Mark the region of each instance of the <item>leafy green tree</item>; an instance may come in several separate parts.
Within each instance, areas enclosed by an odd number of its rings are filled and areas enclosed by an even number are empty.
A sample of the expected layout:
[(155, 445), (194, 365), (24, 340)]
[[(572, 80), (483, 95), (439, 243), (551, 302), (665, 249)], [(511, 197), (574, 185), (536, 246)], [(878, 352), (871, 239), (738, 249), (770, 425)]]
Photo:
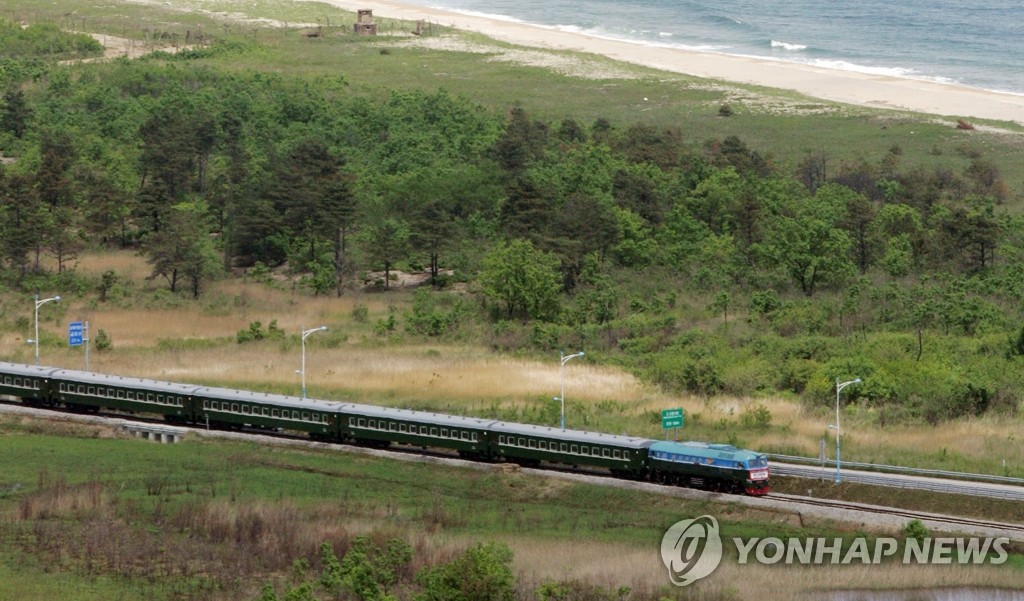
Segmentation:
[(0, 114), (0, 131), (10, 132), (17, 138), (22, 138), (27, 130), (32, 114), (32, 110), (28, 105), (23, 91), (19, 88), (13, 88), (6, 91), (3, 98), (3, 108)]
[(423, 592), (416, 597), (416, 601), (511, 601), (515, 598), (514, 577), (511, 566), (513, 556), (512, 552), (507, 546), (496, 543), (480, 543), (469, 549), (462, 555), (449, 563), (424, 569), (415, 578), (423, 587)]
[(41, 229), (34, 226), (46, 220), (46, 215), (33, 188), (32, 177), (14, 174), (3, 177), (0, 181), (0, 209), (4, 218), (0, 221), (0, 254), (8, 267), (14, 271), (16, 281), (20, 283), (25, 278), (32, 266), (29, 254), (32, 249), (41, 247)]
[(198, 298), (202, 283), (216, 274), (220, 264), (210, 240), (202, 218), (204, 208), (198, 205), (184, 203), (174, 207), (173, 212), (169, 214), (165, 226), (161, 230), (152, 233), (143, 245), (143, 251), (152, 267), (152, 272), (148, 279), (163, 278), (167, 281), (171, 292), (177, 292), (179, 283), (183, 280), (188, 281), (193, 298)]
[(770, 266), (777, 266), (800, 286), (801, 291), (810, 298), (820, 283), (839, 284), (851, 276), (855, 268), (849, 257), (850, 239), (845, 231), (834, 227), (834, 211), (813, 199), (793, 202), (781, 213), (770, 220), (763, 243), (757, 246), (760, 256)]
[(727, 168), (714, 171), (709, 177), (702, 181), (684, 201), (688, 209), (693, 217), (704, 224), (712, 233), (721, 234), (730, 231), (733, 227), (732, 221), (736, 213), (735, 208), (740, 197), (743, 186), (742, 180), (734, 168)]
[(385, 275), (384, 287), (389, 288), (390, 274), (396, 263), (408, 257), (410, 232), (407, 222), (392, 214), (382, 203), (373, 203), (368, 212), (367, 221), (361, 233), (361, 239), (365, 248), (370, 261), (375, 265), (383, 268)]
[(518, 317), (529, 319), (549, 320), (554, 318), (558, 310), (560, 286), (558, 272), (560, 262), (554, 254), (542, 251), (526, 240), (517, 239), (510, 242), (501, 242), (484, 257), (479, 279), (483, 293), (490, 300), (501, 304), (508, 318)]

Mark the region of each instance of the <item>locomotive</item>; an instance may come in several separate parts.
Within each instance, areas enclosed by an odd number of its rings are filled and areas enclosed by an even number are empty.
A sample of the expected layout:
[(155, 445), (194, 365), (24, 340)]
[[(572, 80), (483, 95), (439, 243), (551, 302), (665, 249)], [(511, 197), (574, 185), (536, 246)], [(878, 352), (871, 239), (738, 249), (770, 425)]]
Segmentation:
[(264, 431), (299, 431), (316, 440), (384, 448), (393, 444), (451, 450), (468, 459), (492, 462), (504, 461), (537, 468), (543, 463), (603, 470), (619, 477), (752, 495), (764, 495), (770, 491), (769, 467), (765, 455), (724, 444), (658, 441), (637, 437), (589, 432), (335, 401), (328, 401), (62, 369), (0, 362), (0, 394), (19, 398), (25, 405), (93, 412), (103, 409), (162, 416), (168, 422), (228, 429), (257, 428)]

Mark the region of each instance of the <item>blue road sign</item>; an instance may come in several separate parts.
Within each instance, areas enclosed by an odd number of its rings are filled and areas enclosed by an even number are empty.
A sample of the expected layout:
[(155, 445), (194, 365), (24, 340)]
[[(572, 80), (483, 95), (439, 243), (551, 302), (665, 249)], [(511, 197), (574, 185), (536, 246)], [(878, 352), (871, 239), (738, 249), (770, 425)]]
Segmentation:
[(69, 325), (69, 346), (79, 346), (83, 344), (83, 322), (71, 322)]

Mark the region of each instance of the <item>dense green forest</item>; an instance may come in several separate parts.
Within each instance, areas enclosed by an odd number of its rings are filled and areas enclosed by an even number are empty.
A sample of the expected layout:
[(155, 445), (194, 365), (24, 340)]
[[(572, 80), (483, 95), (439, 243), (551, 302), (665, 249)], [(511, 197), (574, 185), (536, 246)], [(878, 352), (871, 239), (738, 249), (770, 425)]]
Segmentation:
[(418, 294), (410, 312), (380, 330), (416, 337), (460, 340), (483, 336), (496, 350), (584, 349), (598, 361), (619, 363), (667, 388), (703, 394), (752, 395), (785, 392), (822, 404), (837, 377), (856, 375), (864, 380), (850, 399), (881, 423), (941, 420), (993, 411), (1016, 412), (1024, 386), (1021, 375), (1024, 220), (1005, 208), (1020, 200), (990, 155), (958, 144), (934, 152), (968, 168), (921, 167), (894, 144), (880, 161), (832, 161), (825, 151), (808, 152), (797, 164), (775, 162), (771, 148), (751, 148), (740, 136), (694, 140), (678, 128), (597, 120), (544, 122), (518, 104), (498, 112), (442, 90), (406, 90), (374, 95), (355, 93), (343, 76), (311, 78), (212, 68), (201, 61), (215, 55), (259, 56), (256, 41), (229, 39), (173, 55), (156, 53), (144, 59), (62, 66), (47, 58), (52, 47), (76, 46), (57, 30), (45, 31), (53, 42), (5, 39), (0, 48), (0, 153), (9, 159), (0, 174), (0, 259), (4, 285), (27, 293), (54, 286), (83, 292), (96, 285), (73, 274), (77, 253), (96, 247), (137, 248), (172, 293), (198, 298), (211, 280), (243, 272), (260, 279), (277, 270), (292, 275), (308, 295), (341, 295), (382, 271), (372, 284), (386, 293), (394, 270), (431, 270), (433, 288)]

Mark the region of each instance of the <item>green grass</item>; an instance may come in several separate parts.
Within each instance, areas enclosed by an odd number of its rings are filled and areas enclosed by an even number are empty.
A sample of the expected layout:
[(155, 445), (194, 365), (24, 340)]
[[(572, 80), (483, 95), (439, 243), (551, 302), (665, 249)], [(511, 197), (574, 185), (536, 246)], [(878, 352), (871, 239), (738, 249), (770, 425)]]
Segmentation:
[[(587, 548), (618, 550), (647, 565), (646, 595), (666, 584), (655, 554), (666, 528), (681, 519), (709, 513), (719, 519), (723, 537), (837, 537), (890, 535), (894, 532), (851, 532), (847, 526), (767, 512), (732, 503), (713, 503), (491, 470), (479, 470), (375, 458), (346, 452), (302, 450), (245, 443), (191, 439), (175, 445), (159, 445), (134, 439), (113, 438), (110, 430), (100, 427), (4, 418), (0, 422), (0, 454), (5, 461), (0, 497), (0, 541), (9, 552), (0, 556), (0, 599), (47, 599), (72, 593), (73, 599), (253, 598), (264, 581), (283, 582), (293, 560), (304, 556), (314, 562), (319, 545), (326, 540), (342, 550), (356, 533), (368, 532), (376, 539), (399, 536), (417, 546), (417, 567), (452, 556), (450, 550), (474, 541), (514, 541), (526, 566), (551, 561), (544, 553), (565, 552), (584, 541)], [(774, 586), (799, 588), (803, 582), (800, 569), (772, 571)], [(727, 575), (706, 589), (734, 599)], [(1016, 556), (1001, 571), (1020, 570), (1021, 560)], [(591, 558), (614, 572), (615, 559)], [(745, 570), (728, 558), (724, 570)], [(612, 579), (628, 579), (620, 569)], [(727, 557), (735, 556), (731, 545), (726, 545)]]

